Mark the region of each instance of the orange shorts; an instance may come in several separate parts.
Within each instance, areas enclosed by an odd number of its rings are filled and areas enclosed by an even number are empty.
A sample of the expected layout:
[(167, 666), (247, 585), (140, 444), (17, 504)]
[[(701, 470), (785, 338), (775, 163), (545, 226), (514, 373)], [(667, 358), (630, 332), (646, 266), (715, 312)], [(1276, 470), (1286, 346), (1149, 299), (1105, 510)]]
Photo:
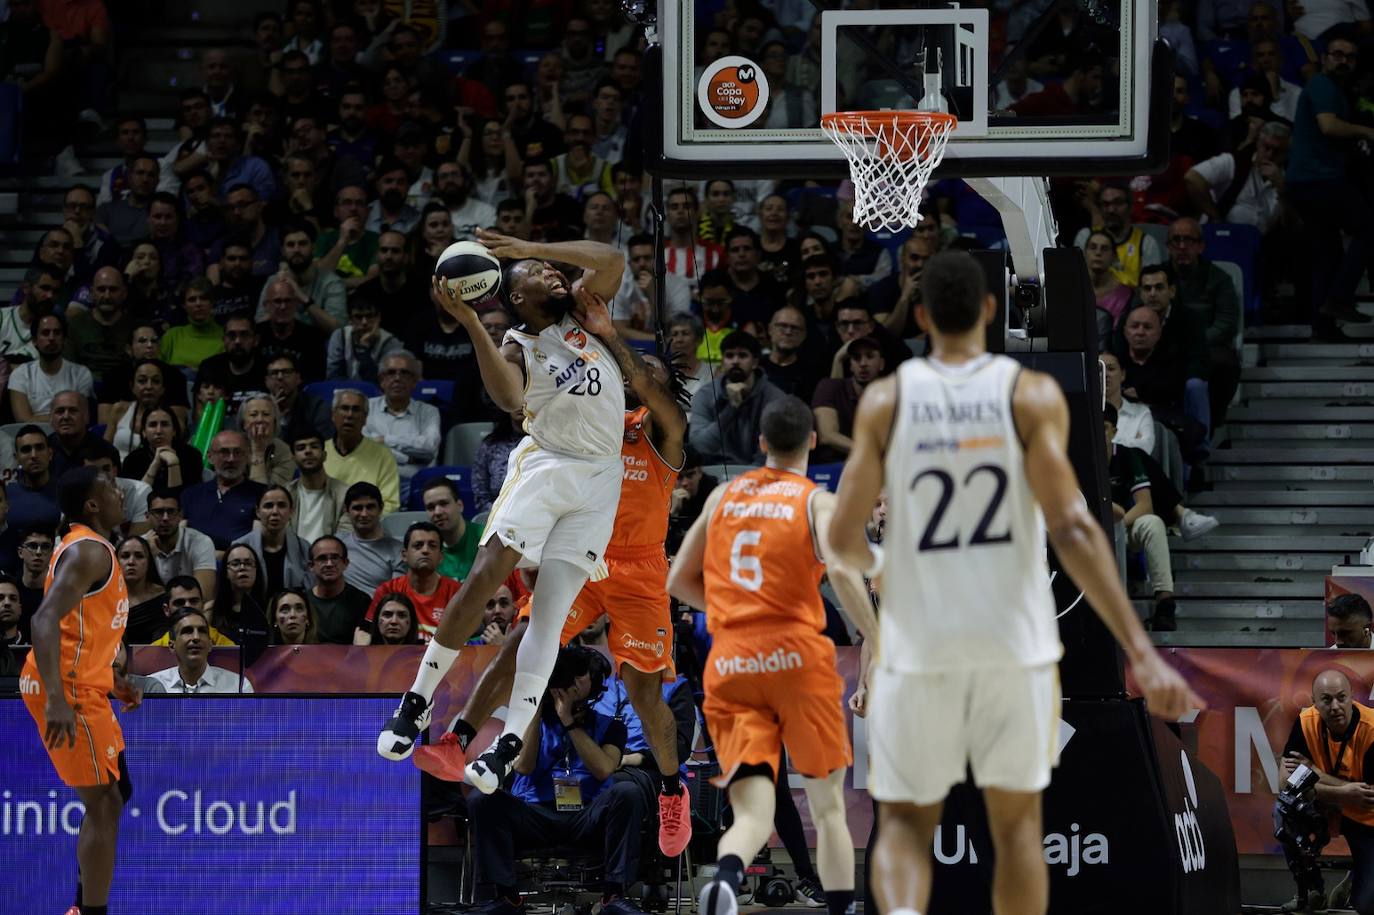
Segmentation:
[[(119, 757), (125, 748), (123, 736), (109, 700), (103, 689), (75, 687), (75, 701), (69, 689), (68, 697), (76, 717), (75, 744), (70, 746), (65, 742), (54, 748), (45, 747), (60, 778), (69, 787), (89, 787), (118, 782), (120, 778)], [(23, 698), (27, 709), (36, 722), (41, 742), (46, 731), (45, 698), (40, 685), (39, 693), (23, 692)]]
[[(671, 605), (666, 586), (669, 565), (661, 546), (645, 548), (642, 554), (608, 551), (607, 564), (611, 575), (599, 581), (588, 581), (575, 600), (560, 635), (560, 644), (565, 645), (604, 614), (609, 618), (608, 644), (617, 672), (626, 664), (645, 673), (662, 671), (665, 681), (675, 678)], [(518, 612), (517, 619), (529, 618), (529, 606), (526, 602)]]
[(820, 633), (795, 631), (780, 633), (718, 630), (706, 666), (704, 678), (705, 698), (703, 709), (722, 771), (721, 784), (726, 784), (740, 765), (770, 765), (776, 771), (784, 744), (793, 767), (806, 777), (819, 779), (853, 763), (843, 704), (844, 684), (836, 669), (835, 644)]

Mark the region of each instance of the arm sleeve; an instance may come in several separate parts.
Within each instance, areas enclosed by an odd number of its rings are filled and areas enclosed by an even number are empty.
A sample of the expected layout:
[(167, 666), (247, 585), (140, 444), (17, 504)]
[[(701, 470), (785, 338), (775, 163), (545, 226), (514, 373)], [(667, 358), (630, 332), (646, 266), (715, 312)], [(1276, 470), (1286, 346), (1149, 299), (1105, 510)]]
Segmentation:
[(399, 476), (396, 462), (390, 451), (383, 449), (378, 461), (379, 466), (376, 483), (383, 496), (383, 515), (399, 510)]
[(1141, 266), (1149, 266), (1166, 262), (1165, 258), (1156, 239), (1148, 234), (1143, 237), (1141, 248), (1142, 254)]
[(339, 321), (343, 325), (347, 325), (348, 321), (347, 308), (347, 291), (343, 282), (335, 272), (322, 273), (319, 285), (319, 297), (318, 304), (332, 317)]
[(598, 743), (602, 746), (613, 746), (623, 755), (627, 741), (627, 730), (623, 722), (619, 720), (613, 720), (608, 726)]
[(487, 443), (483, 442), (479, 447), (473, 461), (471, 472), (471, 482), (476, 511), (486, 510), (494, 499), (490, 491), (490, 476), (488, 464), (490, 449)]
[(1219, 347), (1230, 345), (1234, 341), (1239, 322), (1240, 308), (1238, 291), (1230, 277), (1214, 265), (1210, 265), (1214, 274), (1215, 304), (1212, 322), (1207, 329), (1207, 341), (1210, 346)]
[(369, 623), (373, 622), (379, 605), (391, 593), (390, 582), (385, 582), (377, 587), (368, 605), (362, 621)]
[(718, 419), (715, 402), (717, 394), (715, 385), (702, 385), (693, 398), (689, 426), (689, 443), (703, 462), (716, 463), (722, 451), (721, 427)]
[(1208, 185), (1214, 198), (1228, 186), (1234, 176), (1235, 169), (1234, 158), (1230, 153), (1223, 153), (1197, 163), (1192, 168)]
[[(1286, 754), (1291, 752), (1300, 754), (1308, 759), (1312, 759), (1312, 753), (1309, 747), (1301, 725), (1301, 716), (1295, 722), (1283, 751)], [(1370, 752), (1374, 752), (1373, 746)]]
[(345, 344), (344, 337), (348, 327), (344, 326), (336, 329), (331, 333), (328, 344), (326, 361), (327, 361), (326, 373), (328, 378), (340, 378), (345, 377)]
[(89, 399), (94, 397), (93, 377), (89, 369), (84, 366), (76, 365), (75, 382), (76, 390)]
[(193, 571), (200, 571), (205, 570), (216, 571), (215, 553), (213, 541), (205, 534), (195, 538), (187, 537), (187, 550), (192, 562)]

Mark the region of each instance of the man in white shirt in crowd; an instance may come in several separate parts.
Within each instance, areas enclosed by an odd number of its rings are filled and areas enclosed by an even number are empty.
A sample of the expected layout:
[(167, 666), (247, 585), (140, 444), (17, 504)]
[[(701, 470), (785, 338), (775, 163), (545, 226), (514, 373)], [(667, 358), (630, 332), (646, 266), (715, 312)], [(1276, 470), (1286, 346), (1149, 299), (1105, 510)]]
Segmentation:
[(653, 340), (657, 314), (664, 313), (692, 312), (692, 298), (691, 285), (685, 277), (670, 273), (665, 274), (665, 296), (667, 308), (662, 310), (657, 307), (657, 289), (654, 275), (655, 245), (653, 237), (645, 232), (630, 236), (626, 245), (628, 269), (624, 270), (621, 286), (612, 304), (612, 317), (619, 336), (631, 340)]
[(1125, 399), (1121, 388), (1124, 372), (1119, 358), (1112, 352), (1106, 351), (1099, 354), (1099, 361), (1103, 364), (1105, 401), (1117, 410), (1118, 418), (1114, 443), (1153, 455), (1155, 444), (1155, 432), (1153, 416), (1148, 405)]
[(82, 456), (84, 466), (93, 466), (116, 482), (123, 497), (124, 509), (123, 533), (127, 536), (143, 535), (151, 526), (148, 515), (148, 501), (152, 488), (140, 480), (128, 479), (120, 476), (120, 457), (117, 449), (108, 442), (98, 439), (87, 446)]
[(383, 395), (369, 399), (369, 408), (363, 434), (388, 448), (395, 459), (400, 483), (399, 497), (401, 506), (407, 505), (411, 480), (416, 472), (435, 463), (441, 441), (439, 411), (435, 406), (414, 399), (412, 395), (420, 379), (421, 365), (418, 359), (407, 350), (397, 350), (383, 358), (379, 373)]
[(207, 663), (212, 644), (209, 622), (203, 611), (187, 609), (177, 614), (171, 622), (171, 648), (177, 660), (177, 665), (154, 673), (150, 677), (163, 685), (168, 693), (185, 694), (253, 692), (252, 683), (243, 677), (241, 691), (239, 672), (211, 666)]
[(353, 530), (336, 535), (346, 548), (349, 562), (344, 571), (344, 577), (348, 584), (370, 595), (384, 582), (405, 574), (406, 568), (401, 558), (402, 546), (400, 541), (386, 535), (381, 528), (382, 496), (377, 486), (372, 483), (363, 481), (350, 485), (345, 497), (345, 504)]
[(1251, 157), (1248, 162), (1227, 151), (1195, 164), (1185, 175), (1188, 192), (1195, 206), (1213, 222), (1234, 223), (1250, 225), (1265, 233), (1275, 225), (1281, 214), (1286, 162), (1291, 134), (1289, 126), (1273, 120), (1261, 128)]
[(490, 228), (496, 224), (496, 210), (491, 204), (473, 195), (475, 181), (467, 167), (456, 161), (442, 162), (436, 169), (434, 177), (434, 197), (449, 208), (454, 228), (454, 235), (457, 240), (475, 240), (477, 228)]
[(36, 360), (22, 364), (11, 373), (9, 384), (9, 393), (11, 408), (16, 422), (48, 422), (53, 397), (61, 391), (75, 391), (88, 398), (94, 397), (93, 376), (85, 366), (63, 359), (63, 353), (67, 338), (67, 322), (61, 315), (48, 314), (39, 317), (32, 325), (32, 343), (39, 356)]
[(63, 282), (63, 276), (57, 268), (41, 263), (28, 268), (20, 285), (21, 298), (16, 305), (0, 308), (0, 356), (21, 356), (27, 359), (33, 359), (38, 356), (31, 337), (31, 330), (34, 318), (52, 311)]
[(148, 497), (148, 514), (152, 522), (151, 546), (160, 577), (164, 583), (183, 575), (191, 576), (199, 583), (202, 594), (214, 594), (216, 580), (216, 561), (214, 545), (210, 537), (185, 524), (178, 496), (169, 490), (157, 490)]
[(296, 506), (291, 525), (294, 532), (308, 543), (312, 543), (321, 536), (332, 535), (343, 530), (351, 530), (352, 524), (345, 508), (347, 484), (328, 475), (324, 469), (324, 446), (322, 436), (312, 431), (300, 431), (291, 440), (292, 457), (300, 473), (286, 486)]

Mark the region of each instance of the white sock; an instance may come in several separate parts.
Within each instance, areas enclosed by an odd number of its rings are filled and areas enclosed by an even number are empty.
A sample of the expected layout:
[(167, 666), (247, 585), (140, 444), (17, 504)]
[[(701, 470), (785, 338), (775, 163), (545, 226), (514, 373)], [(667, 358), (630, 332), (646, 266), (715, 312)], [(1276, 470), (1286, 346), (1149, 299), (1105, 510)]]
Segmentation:
[(522, 739), (527, 728), (537, 712), (558, 654), (561, 631), (574, 600), (587, 581), (587, 573), (567, 561), (549, 560), (541, 565), (532, 600), (530, 622), (517, 651), (517, 662), (503, 735), (513, 734)]
[(909, 908), (896, 908), (889, 911), (888, 915), (922, 915), (919, 911)]
[(431, 700), (437, 687), (451, 667), (460, 650), (442, 646), (435, 640), (431, 639), (426, 649), (422, 662), (417, 671), (416, 678), (409, 691), (422, 695), (427, 701)]

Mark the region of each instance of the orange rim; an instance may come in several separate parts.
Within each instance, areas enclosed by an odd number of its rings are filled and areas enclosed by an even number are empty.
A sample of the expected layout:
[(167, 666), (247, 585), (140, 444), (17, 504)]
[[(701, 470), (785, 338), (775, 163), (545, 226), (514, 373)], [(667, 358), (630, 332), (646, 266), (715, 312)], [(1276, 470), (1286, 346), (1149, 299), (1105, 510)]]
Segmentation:
[[(931, 135), (952, 131), (957, 124), (957, 116), (942, 112), (899, 110), (859, 110), (827, 113), (821, 116), (822, 126), (879, 140), (878, 155), (903, 161), (925, 154)], [(914, 134), (903, 129), (914, 129)]]

